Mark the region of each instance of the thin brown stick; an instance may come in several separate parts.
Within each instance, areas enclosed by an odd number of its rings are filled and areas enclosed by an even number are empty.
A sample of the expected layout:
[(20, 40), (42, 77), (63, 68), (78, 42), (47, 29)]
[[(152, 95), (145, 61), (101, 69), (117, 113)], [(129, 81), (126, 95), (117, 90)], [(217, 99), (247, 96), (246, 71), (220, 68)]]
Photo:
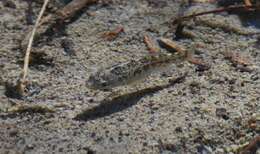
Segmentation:
[(198, 13), (185, 16), (183, 16), (174, 20), (173, 23), (174, 25), (182, 21), (192, 18), (199, 16), (204, 15), (215, 13), (220, 13), (226, 11), (232, 11), (236, 10), (245, 9), (247, 10), (250, 9), (250, 11), (254, 9), (260, 9), (260, 5), (253, 5), (249, 6), (245, 4), (243, 5), (234, 5), (222, 8), (219, 8), (212, 10)]
[(24, 65), (23, 70), (21, 76), (20, 84), (21, 84), (20, 86), (22, 91), (24, 91), (25, 84), (26, 82), (26, 78), (28, 75), (28, 70), (30, 54), (34, 38), (37, 28), (39, 25), (41, 19), (46, 9), (47, 5), (49, 1), (50, 0), (45, 0), (40, 12), (37, 19), (30, 36), (28, 45), (27, 47), (25, 56), (24, 61)]
[(172, 49), (176, 51), (177, 52), (182, 55), (187, 56), (187, 52), (188, 52), (184, 47), (169, 39), (164, 38), (160, 38), (159, 40), (165, 48)]

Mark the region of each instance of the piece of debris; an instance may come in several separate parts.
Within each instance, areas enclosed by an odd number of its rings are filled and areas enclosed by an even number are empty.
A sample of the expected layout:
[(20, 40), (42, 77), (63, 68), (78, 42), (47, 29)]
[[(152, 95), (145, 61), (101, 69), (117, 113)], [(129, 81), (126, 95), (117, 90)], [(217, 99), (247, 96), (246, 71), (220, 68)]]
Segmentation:
[(124, 32), (124, 28), (122, 26), (118, 26), (117, 28), (111, 31), (110, 31), (103, 33), (101, 37), (109, 41), (111, 41), (115, 39), (121, 32)]
[(168, 50), (168, 51), (173, 52), (177, 52), (182, 55), (186, 57), (187, 55), (187, 51), (186, 49), (175, 42), (169, 39), (164, 38), (160, 38), (158, 41), (160, 45)]
[(154, 43), (151, 38), (152, 37), (150, 37), (147, 35), (145, 35), (144, 38), (144, 42), (146, 45), (148, 49), (151, 54), (158, 53), (159, 49)]
[(221, 13), (227, 11), (241, 10), (244, 9), (246, 10), (250, 9), (250, 11), (259, 9), (260, 7), (260, 5), (259, 4), (255, 4), (250, 6), (248, 6), (245, 4), (243, 5), (233, 5), (221, 8), (218, 8), (213, 10), (207, 11), (196, 13), (190, 15), (179, 17), (178, 18), (173, 20), (173, 25), (179, 24), (180, 23), (185, 20), (192, 19), (195, 17), (209, 14), (216, 13)]
[[(213, 16), (210, 18), (197, 17), (197, 16), (208, 15), (206, 14), (216, 13), (220, 13), (226, 11), (230, 11), (245, 10), (245, 12), (253, 11), (258, 10), (260, 9), (260, 5), (258, 4), (253, 4), (252, 6), (248, 6), (244, 4), (245, 5), (233, 5), (221, 8), (216, 8), (218, 9), (202, 12), (197, 13), (195, 12), (191, 14), (184, 16), (178, 18), (173, 20), (173, 25), (175, 25), (182, 24), (184, 20), (193, 19), (195, 20), (193, 20), (196, 24), (197, 25), (204, 25), (215, 29), (216, 28), (222, 29), (223, 31), (228, 32), (236, 33), (236, 34), (248, 36), (253, 35), (259, 34), (260, 32), (256, 30), (245, 28), (232, 23), (233, 22), (228, 23), (224, 20), (219, 20), (218, 21), (217, 16)], [(222, 16), (218, 18), (223, 18)]]

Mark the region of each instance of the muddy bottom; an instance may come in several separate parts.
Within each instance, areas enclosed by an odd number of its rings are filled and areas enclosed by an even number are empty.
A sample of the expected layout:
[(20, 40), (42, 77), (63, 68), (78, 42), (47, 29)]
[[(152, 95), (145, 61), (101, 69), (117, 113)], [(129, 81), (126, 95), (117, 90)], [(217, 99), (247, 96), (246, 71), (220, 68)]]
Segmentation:
[[(64, 27), (46, 34), (34, 43), (29, 70), (29, 82), (26, 96), (20, 98), (15, 91), (14, 85), (19, 78), (22, 69), (24, 53), (20, 45), (35, 21), (42, 5), (41, 1), (8, 0), (0, 2), (0, 115), (0, 153), (95, 153), (199, 153), (203, 154), (212, 153), (238, 153), (255, 137), (259, 135), (260, 109), (260, 40), (257, 35), (260, 31), (257, 16), (250, 15), (250, 20), (245, 17), (245, 13), (227, 12), (206, 15), (184, 22), (184, 31), (190, 35), (176, 36), (175, 31), (176, 26), (172, 25), (173, 19), (180, 15), (184, 15), (213, 9), (220, 6), (213, 3), (196, 3), (189, 5), (180, 0), (176, 1), (164, 0), (115, 0), (105, 4), (101, 2), (89, 6), (80, 12), (72, 21), (65, 23)], [(88, 85), (89, 77), (99, 71), (150, 55), (144, 40), (144, 35), (149, 36), (162, 53), (171, 54), (167, 49), (161, 48), (157, 42), (159, 38), (178, 39), (177, 43), (193, 53), (195, 57), (203, 60), (209, 67), (205, 68), (190, 62), (182, 58), (164, 64), (163, 69), (154, 67), (153, 71), (133, 80), (135, 82), (124, 82), (108, 88), (100, 88), (101, 84), (94, 88)], [(51, 1), (45, 14), (51, 14), (57, 9), (65, 5), (66, 1)], [(122, 31), (112, 39), (108, 39), (103, 35), (118, 28), (123, 27)], [(226, 56), (227, 51), (237, 53), (235, 56)], [(119, 69), (115, 74), (121, 73)]]

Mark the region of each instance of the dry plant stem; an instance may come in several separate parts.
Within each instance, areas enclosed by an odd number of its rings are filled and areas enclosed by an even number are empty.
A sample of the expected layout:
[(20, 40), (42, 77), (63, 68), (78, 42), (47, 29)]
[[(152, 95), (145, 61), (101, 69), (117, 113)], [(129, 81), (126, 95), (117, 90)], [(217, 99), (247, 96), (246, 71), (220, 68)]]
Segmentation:
[(30, 54), (34, 38), (37, 28), (39, 25), (39, 23), (45, 11), (47, 5), (49, 1), (50, 0), (45, 0), (40, 12), (40, 13), (33, 28), (29, 41), (26, 51), (26, 54), (24, 60), (24, 65), (23, 69), (21, 83), (19, 84), (25, 84), (27, 75), (28, 75), (28, 70), (29, 62)]
[(180, 23), (182, 21), (187, 20), (191, 18), (195, 18), (193, 17), (209, 14), (216, 13), (220, 13), (226, 11), (231, 11), (243, 9), (248, 9), (246, 10), (250, 9), (250, 11), (253, 9), (258, 10), (256, 9), (260, 9), (260, 5), (253, 5), (249, 6), (245, 4), (246, 5), (238, 5), (232, 6), (221, 8), (220, 8), (213, 10), (202, 12), (190, 15), (180, 17), (180, 18), (174, 20), (173, 23), (174, 25)]

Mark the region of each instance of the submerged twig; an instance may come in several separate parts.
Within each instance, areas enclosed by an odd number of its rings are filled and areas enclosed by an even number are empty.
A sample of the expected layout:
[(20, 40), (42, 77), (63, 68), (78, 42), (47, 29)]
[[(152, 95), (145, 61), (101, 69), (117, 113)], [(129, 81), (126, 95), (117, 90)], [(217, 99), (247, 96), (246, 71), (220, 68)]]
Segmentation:
[(18, 89), (17, 89), (21, 95), (24, 95), (24, 93), (26, 85), (26, 79), (28, 75), (28, 70), (30, 55), (31, 50), (34, 39), (35, 34), (39, 25), (41, 19), (46, 9), (47, 5), (48, 4), (49, 0), (45, 0), (40, 12), (37, 19), (32, 31), (31, 35), (30, 36), (28, 45), (26, 51), (24, 61), (24, 65), (23, 70), (21, 74), (21, 78), (18, 82)]
[(249, 11), (254, 10), (260, 9), (260, 5), (249, 5), (249, 6), (245, 4), (243, 5), (234, 5), (222, 8), (219, 8), (212, 10), (198, 13), (185, 16), (180, 17), (174, 20), (173, 23), (174, 25), (179, 23), (185, 20), (186, 20), (199, 16), (215, 13), (220, 13), (226, 11), (232, 11), (237, 10), (244, 9), (248, 10), (249, 9), (251, 10)]
[(163, 47), (164, 47), (170, 51), (177, 52), (182, 55), (187, 56), (187, 50), (183, 47), (175, 42), (169, 39), (164, 38), (160, 38), (159, 41), (160, 45)]

